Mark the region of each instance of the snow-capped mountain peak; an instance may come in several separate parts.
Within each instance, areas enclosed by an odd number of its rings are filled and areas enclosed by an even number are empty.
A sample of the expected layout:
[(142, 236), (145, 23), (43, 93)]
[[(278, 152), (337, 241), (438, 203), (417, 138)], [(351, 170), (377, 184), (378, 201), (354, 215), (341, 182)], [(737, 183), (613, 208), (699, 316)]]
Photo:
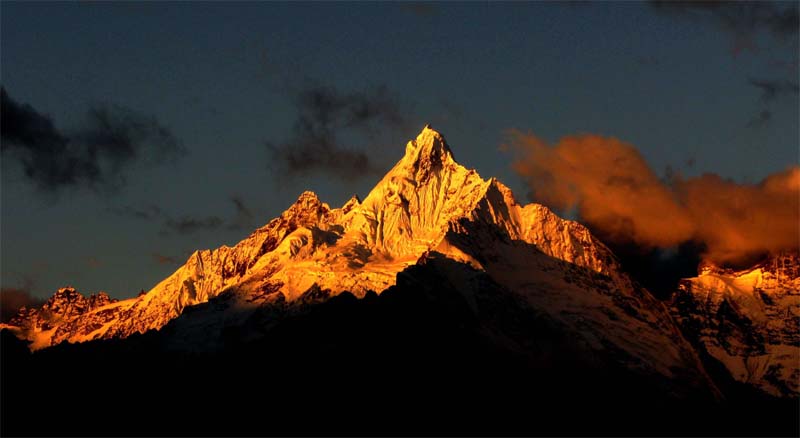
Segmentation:
[(401, 162), (405, 170), (409, 172), (409, 175), (413, 175), (413, 180), (422, 182), (426, 180), (430, 173), (436, 171), (449, 164), (454, 164), (454, 159), (452, 153), (443, 136), (429, 125), (426, 125), (416, 139), (408, 142), (406, 148), (405, 154)]
[[(690, 345), (681, 336), (663, 304), (635, 284), (621, 271), (614, 255), (581, 224), (563, 219), (539, 204), (519, 205), (510, 189), (492, 177), (486, 181), (475, 171), (457, 163), (444, 137), (428, 125), (407, 145), (403, 156), (362, 201), (355, 196), (340, 208), (332, 209), (312, 192), (305, 192), (283, 213), (234, 246), (195, 252), (183, 266), (144, 295), (90, 310), (63, 321), (54, 333), (33, 325), (11, 327), (19, 336), (35, 341), (33, 349), (68, 341), (77, 342), (107, 338), (122, 338), (169, 325), (176, 348), (218, 349), (230, 327), (263, 326), (276, 311), (292, 305), (319, 301), (346, 292), (362, 298), (371, 291), (379, 294), (397, 284), (397, 276), (433, 253), (453, 262), (442, 266), (461, 266), (456, 271), (444, 273), (479, 311), (481, 287), (490, 281), (517, 303), (536, 309), (537, 314), (573, 335), (592, 355), (620, 363), (636, 372), (672, 377), (675, 369), (690, 370), (682, 376), (712, 387)], [(199, 308), (184, 315), (185, 308), (194, 306)], [(212, 300), (214, 305), (196, 306)]]

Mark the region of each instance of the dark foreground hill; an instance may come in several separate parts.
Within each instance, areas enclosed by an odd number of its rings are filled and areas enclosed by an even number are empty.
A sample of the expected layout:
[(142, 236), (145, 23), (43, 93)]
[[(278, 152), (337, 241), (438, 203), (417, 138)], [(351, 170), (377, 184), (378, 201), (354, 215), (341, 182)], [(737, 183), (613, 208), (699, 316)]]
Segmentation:
[(440, 277), (442, 260), (411, 268), (394, 287), (381, 294), (358, 299), (347, 293), (291, 311), (287, 310), (256, 339), (249, 340), (240, 333), (227, 333), (226, 349), (212, 353), (189, 353), (169, 347), (170, 328), (124, 339), (61, 345), (32, 354), (7, 330), (2, 331), (2, 436), (194, 435), (199, 436), (290, 435), (477, 435), (798, 436), (798, 402), (770, 398), (731, 381), (723, 384), (724, 401), (703, 390), (671, 392), (666, 381), (645, 377), (589, 353), (567, 332), (547, 318), (511, 303), (488, 282), (475, 305)]

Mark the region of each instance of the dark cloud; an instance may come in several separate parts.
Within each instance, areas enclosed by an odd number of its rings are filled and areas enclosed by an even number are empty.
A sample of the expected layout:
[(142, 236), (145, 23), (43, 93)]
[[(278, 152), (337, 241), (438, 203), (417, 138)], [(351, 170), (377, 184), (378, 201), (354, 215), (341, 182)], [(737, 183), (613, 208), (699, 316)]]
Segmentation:
[(772, 113), (770, 110), (764, 109), (757, 114), (748, 122), (747, 126), (752, 128), (756, 128), (761, 127), (769, 123), (772, 118)]
[(161, 222), (161, 228), (160, 235), (168, 235), (173, 233), (182, 234), (191, 234), (198, 231), (205, 230), (213, 230), (219, 228), (223, 225), (223, 220), (216, 216), (210, 216), (203, 218), (195, 218), (188, 216), (184, 216), (176, 218), (168, 214), (155, 204), (144, 206), (129, 206), (108, 208), (108, 211), (119, 216), (140, 220), (149, 221), (157, 221)]
[(176, 217), (164, 211), (157, 205), (111, 207), (106, 210), (118, 216), (139, 220), (161, 222), (161, 235), (168, 235), (173, 233), (188, 234), (205, 230), (213, 230), (221, 228), (227, 223), (227, 229), (238, 230), (253, 226), (254, 214), (241, 196), (232, 194), (229, 199), (235, 210), (234, 215), (227, 221), (218, 216), (196, 217), (185, 215), (180, 217)]
[(231, 195), (230, 200), (235, 205), (237, 215), (240, 215), (249, 218), (253, 216), (251, 211), (246, 205), (244, 201), (240, 196), (236, 195)]
[(162, 217), (163, 213), (160, 207), (151, 204), (151, 205), (140, 207), (125, 206), (121, 207), (112, 207), (108, 208), (108, 211), (116, 215), (124, 217), (128, 217), (137, 219), (148, 220)]
[(268, 143), (267, 148), (273, 163), (286, 177), (317, 172), (326, 173), (350, 180), (376, 174), (381, 171), (365, 151), (355, 147), (355, 138), (363, 138), (378, 130), (399, 128), (405, 124), (398, 99), (391, 94), (385, 86), (362, 91), (346, 93), (331, 87), (314, 85), (305, 87), (295, 95), (297, 114), (289, 140), (278, 144)]
[(785, 80), (768, 80), (764, 79), (748, 78), (748, 83), (761, 91), (761, 100), (766, 103), (772, 101), (781, 96), (786, 95), (798, 95), (800, 88), (797, 81)]
[(37, 112), (30, 105), (20, 104), (10, 98), (4, 88), (0, 88), (0, 135), (2, 139), (1, 148), (3, 153), (17, 151), (23, 164), (26, 175), (31, 179), (38, 180), (41, 185), (50, 187), (65, 183), (74, 183), (75, 177), (72, 169), (78, 165), (68, 149), (68, 139), (58, 131), (50, 118)]
[(177, 265), (181, 263), (177, 258), (170, 256), (160, 254), (156, 253), (151, 254), (153, 259), (157, 264), (164, 265)]
[(512, 168), (529, 183), (531, 199), (561, 211), (576, 211), (582, 221), (610, 243), (635, 245), (647, 250), (655, 248), (664, 249), (691, 242), (703, 248), (703, 256), (718, 263), (736, 263), (763, 253), (800, 247), (800, 165), (769, 176), (757, 184), (739, 184), (709, 173), (693, 178), (684, 178), (676, 173), (666, 182), (662, 181), (633, 146), (612, 138), (593, 135), (569, 136), (550, 146), (536, 136), (513, 131), (508, 146), (516, 155)]
[(29, 308), (34, 307), (38, 307), (45, 303), (43, 299), (32, 296), (30, 290), (26, 288), (17, 288), (5, 287), (0, 289), (0, 322), (8, 322), (12, 317), (16, 315), (19, 309), (24, 306)]
[(166, 218), (163, 224), (162, 234), (168, 234), (172, 232), (180, 234), (190, 234), (204, 230), (214, 230), (220, 228), (224, 223), (223, 219), (217, 216), (209, 216), (202, 218), (195, 218), (187, 216), (185, 216), (178, 218)]
[(793, 37), (798, 34), (798, 6), (796, 2), (744, 1), (652, 1), (651, 3), (658, 12), (681, 17), (685, 17), (709, 23), (728, 33), (732, 36), (732, 50), (735, 55), (745, 50), (757, 51), (755, 39), (761, 33), (767, 34), (778, 40), (783, 41)]
[(227, 227), (232, 230), (238, 230), (247, 228), (252, 226), (254, 217), (251, 209), (247, 205), (242, 197), (238, 195), (231, 195), (230, 200), (233, 204), (235, 208), (235, 214)]
[(164, 212), (158, 205), (151, 204), (144, 206), (134, 206), (112, 207), (107, 210), (116, 215), (133, 219), (148, 221), (157, 221), (161, 223), (160, 235), (168, 235), (173, 233), (182, 234), (191, 234), (198, 231), (205, 230), (213, 230), (221, 227), (224, 221), (220, 218), (216, 216), (210, 216), (202, 218), (195, 218), (188, 216), (176, 217)]
[(678, 17), (693, 19), (697, 22), (712, 25), (731, 36), (731, 50), (734, 56), (746, 51), (756, 54), (762, 54), (771, 59), (762, 59), (768, 67), (772, 68), (778, 76), (786, 76), (782, 79), (763, 79), (749, 78), (748, 83), (761, 91), (760, 105), (747, 123), (748, 128), (762, 127), (768, 124), (774, 113), (775, 108), (761, 108), (781, 96), (798, 94), (797, 69), (798, 29), (800, 22), (797, 2), (745, 1), (652, 1), (651, 5), (659, 12)]
[[(748, 80), (748, 84), (760, 90), (760, 103), (769, 108), (773, 102), (784, 96), (793, 97), (797, 98), (799, 91), (798, 83), (796, 79), (759, 79), (750, 77)], [(763, 108), (751, 117), (746, 127), (755, 128), (762, 127), (768, 124), (772, 118), (773, 114), (772, 110), (768, 108)]]
[(19, 162), (26, 177), (39, 188), (53, 192), (70, 187), (79, 187), (115, 189), (125, 184), (125, 169), (135, 162), (150, 164), (161, 163), (181, 156), (185, 151), (177, 138), (155, 118), (117, 105), (103, 105), (91, 107), (88, 111), (83, 124), (69, 133), (59, 130), (49, 116), (42, 114), (29, 105), (16, 102), (3, 87), (0, 91), (2, 109), (0, 119), (2, 138), (2, 154)]

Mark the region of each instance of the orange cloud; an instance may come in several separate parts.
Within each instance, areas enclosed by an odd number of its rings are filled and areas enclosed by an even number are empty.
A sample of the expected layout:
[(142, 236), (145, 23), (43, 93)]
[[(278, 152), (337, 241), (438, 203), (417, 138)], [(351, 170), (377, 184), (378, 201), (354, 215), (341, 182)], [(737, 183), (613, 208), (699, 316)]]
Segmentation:
[(631, 242), (646, 247), (669, 247), (688, 241), (702, 242), (707, 248), (707, 256), (719, 263), (732, 262), (755, 253), (800, 247), (800, 167), (796, 166), (767, 178), (759, 184), (737, 184), (712, 174), (686, 179), (675, 175), (669, 185), (661, 181), (634, 146), (614, 138), (591, 135), (564, 136), (556, 145), (549, 145), (534, 135), (511, 130), (509, 142), (505, 147), (514, 154), (513, 169), (526, 180), (531, 190), (529, 195), (533, 200), (563, 211), (575, 210), (583, 221), (602, 234), (604, 238), (623, 243)]
[(800, 167), (794, 166), (784, 171), (769, 176), (757, 185), (738, 184), (713, 174), (706, 174), (699, 177), (678, 181), (676, 187), (682, 194), (682, 200), (697, 228), (696, 234), (708, 247), (708, 257), (718, 262), (733, 262), (749, 254), (767, 252), (800, 247)]

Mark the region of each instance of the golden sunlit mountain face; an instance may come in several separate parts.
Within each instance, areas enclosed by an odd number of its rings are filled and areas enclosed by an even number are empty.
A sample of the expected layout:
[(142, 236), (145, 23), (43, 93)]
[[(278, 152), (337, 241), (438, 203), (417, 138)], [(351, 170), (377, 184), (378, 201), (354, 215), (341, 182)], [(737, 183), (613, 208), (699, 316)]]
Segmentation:
[[(240, 307), (258, 308), (264, 290), (281, 295), (287, 303), (297, 300), (315, 288), (325, 290), (332, 296), (347, 291), (361, 298), (369, 291), (379, 293), (395, 284), (397, 274), (433, 251), (482, 271), (488, 269), (475, 252), (479, 249), (463, 247), (462, 240), (487, 238), (471, 230), (470, 223), (477, 221), (492, 224), (508, 239), (528, 243), (549, 256), (607, 275), (618, 276), (612, 255), (581, 226), (563, 221), (545, 207), (537, 204), (519, 205), (510, 189), (495, 179), (483, 180), (474, 169), (468, 169), (456, 162), (443, 136), (427, 124), (416, 139), (407, 143), (404, 155), (360, 203), (356, 196), (340, 208), (332, 209), (312, 192), (305, 191), (288, 210), (234, 246), (195, 252), (182, 267), (147, 293), (128, 300), (96, 303), (93, 295), (88, 302), (72, 288), (59, 290), (53, 302), (41, 312), (29, 315), (27, 310), (6, 325), (37, 350), (61, 343), (122, 338), (162, 327), (181, 314), (184, 308), (203, 303), (225, 292), (249, 296)], [(492, 245), (490, 237), (484, 245)]]

